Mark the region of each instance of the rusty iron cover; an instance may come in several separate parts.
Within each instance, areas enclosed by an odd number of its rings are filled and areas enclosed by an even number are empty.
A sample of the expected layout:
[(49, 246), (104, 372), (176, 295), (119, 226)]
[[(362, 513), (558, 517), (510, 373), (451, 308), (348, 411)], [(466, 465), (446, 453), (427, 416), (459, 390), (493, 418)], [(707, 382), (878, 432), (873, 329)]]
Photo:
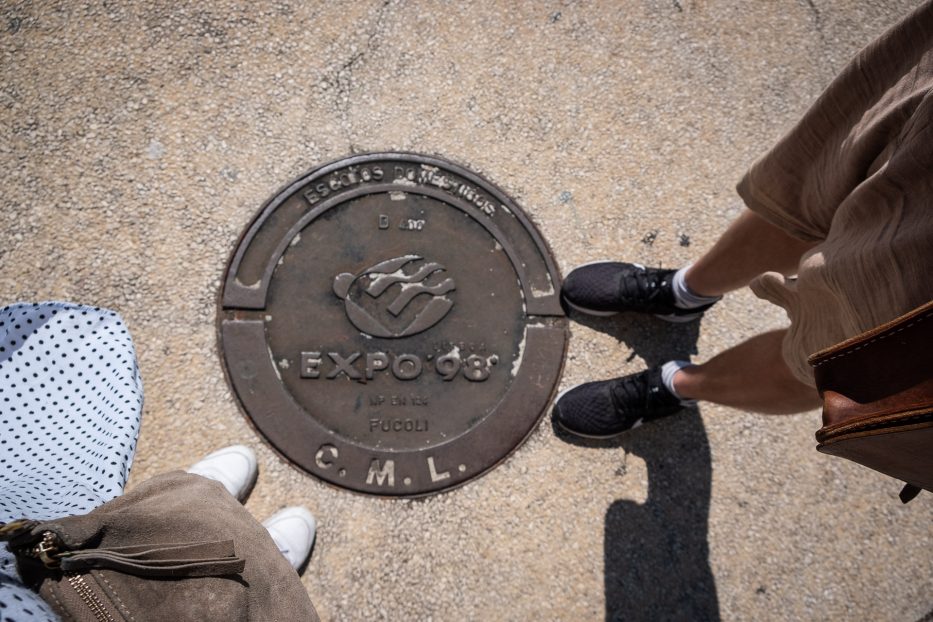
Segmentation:
[(559, 302), (559, 273), (547, 247), (528, 217), (500, 190), (477, 175), (442, 159), (406, 153), (380, 153), (349, 157), (318, 168), (288, 185), (267, 202), (244, 232), (229, 262), (223, 285), (219, 321), (221, 351), (228, 378), (242, 406), (260, 433), (284, 456), (307, 472), (338, 486), (364, 493), (392, 496), (426, 495), (459, 485), (491, 469), (517, 448), (536, 426), (558, 384), (567, 338), (566, 321)]

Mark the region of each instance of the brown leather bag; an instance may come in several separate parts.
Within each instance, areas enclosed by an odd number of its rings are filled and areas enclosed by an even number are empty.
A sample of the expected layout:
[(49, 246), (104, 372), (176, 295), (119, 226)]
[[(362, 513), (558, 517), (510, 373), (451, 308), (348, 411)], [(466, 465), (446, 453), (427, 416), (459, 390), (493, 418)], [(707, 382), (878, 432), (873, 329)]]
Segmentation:
[(18, 569), (25, 584), (35, 590), (65, 620), (81, 622), (152, 621), (318, 621), (318, 617), (297, 574), (277, 548), (267, 531), (218, 483), (196, 475), (174, 471), (148, 480), (129, 492), (84, 515), (39, 522), (28, 520), (15, 521), (0, 527), (0, 539), (8, 541), (8, 547), (16, 556)]
[(814, 370), (817, 387), (823, 399), (823, 426), (816, 434), (818, 451), (851, 460), (906, 482), (900, 498), (906, 503), (923, 489), (933, 492), (933, 300), (894, 320), (812, 355), (808, 360)]

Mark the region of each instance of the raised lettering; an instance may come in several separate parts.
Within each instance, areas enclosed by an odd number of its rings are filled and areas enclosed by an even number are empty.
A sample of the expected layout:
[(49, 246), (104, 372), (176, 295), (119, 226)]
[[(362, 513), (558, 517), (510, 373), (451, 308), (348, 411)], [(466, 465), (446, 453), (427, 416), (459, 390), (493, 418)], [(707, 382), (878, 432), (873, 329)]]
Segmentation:
[(437, 358), (435, 362), (435, 368), (438, 374), (442, 376), (444, 381), (450, 381), (455, 378), (461, 366), (461, 360), (457, 351), (454, 351)]
[(436, 470), (435, 463), (433, 457), (428, 457), (427, 461), (429, 469), (429, 472), (432, 482), (436, 482), (444, 480), (450, 478), (450, 472), (446, 471), (439, 473)]
[(321, 363), (321, 352), (301, 352), (301, 358), (300, 377), (305, 378), (318, 378), (320, 375), (318, 368)]
[[(415, 354), (390, 354), (381, 351), (365, 352), (356, 351), (344, 355), (338, 352), (328, 352), (324, 358), (322, 352), (300, 352), (300, 377), (336, 379), (342, 374), (353, 380), (364, 382), (373, 380), (378, 372), (389, 371), (397, 380), (408, 381), (418, 378), (424, 371), (425, 364), (420, 356)], [(452, 381), (460, 375), (473, 382), (481, 382), (487, 380), (492, 370), (499, 362), (499, 357), (494, 354), (486, 356), (474, 354), (461, 358), (463, 352), (488, 350), (485, 343), (441, 342), (434, 345), (434, 351), (448, 349), (448, 354), (426, 354), (427, 365), (445, 381)], [(428, 402), (420, 402), (413, 396), (409, 403), (422, 406)], [(285, 370), (289, 365), (280, 362), (279, 366)]]
[(379, 430), (383, 432), (426, 432), (429, 428), (429, 424), (427, 419), (413, 419), (409, 418), (401, 419), (398, 418), (384, 419), (373, 417), (369, 419), (369, 431), (372, 432)]
[(403, 354), (396, 357), (392, 364), (392, 372), (395, 377), (401, 380), (411, 380), (417, 377), (422, 372), (422, 362), (418, 356), (407, 354)]
[(488, 360), (476, 354), (472, 354), (464, 361), (463, 368), (463, 375), (469, 380), (475, 382), (481, 382), (487, 379), (490, 375), (489, 366), (490, 363), (494, 364), (498, 361), (498, 357), (492, 357)]
[[(319, 468), (328, 469), (333, 466), (333, 461), (337, 459), (339, 455), (337, 447), (329, 444), (325, 444), (320, 447), (315, 456), (315, 462)], [(330, 459), (327, 459), (328, 455)]]
[(388, 366), (388, 356), (382, 352), (375, 352), (373, 353), (367, 353), (366, 358), (365, 374), (367, 379), (373, 379), (374, 372), (385, 370)]
[(303, 192), (304, 197), (309, 204), (309, 205), (313, 205), (320, 200), (320, 196), (312, 190), (308, 189)]
[(395, 483), (394, 460), (386, 460), (385, 464), (381, 466), (379, 459), (373, 459), (368, 472), (366, 483), (372, 485), (375, 480), (376, 485), (382, 486), (387, 482), (389, 487), (394, 487)]
[(330, 352), (328, 355), (336, 366), (327, 376), (328, 379), (336, 378), (340, 373), (345, 373), (351, 379), (362, 379), (361, 375), (351, 364), (360, 356), (360, 352), (355, 352), (346, 358), (342, 357), (339, 353)]

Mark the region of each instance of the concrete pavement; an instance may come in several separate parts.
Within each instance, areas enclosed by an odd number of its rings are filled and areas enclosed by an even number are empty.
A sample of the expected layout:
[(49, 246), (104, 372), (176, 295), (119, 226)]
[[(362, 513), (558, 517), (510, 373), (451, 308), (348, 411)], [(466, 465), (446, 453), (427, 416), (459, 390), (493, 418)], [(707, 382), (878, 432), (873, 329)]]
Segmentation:
[[(456, 491), (414, 502), (366, 498), (332, 488), (287, 465), (254, 434), (225, 383), (215, 342), (216, 297), (227, 257), (241, 230), (270, 193), (311, 167), (353, 152), (398, 149), (441, 155), (482, 173), (510, 193), (540, 226), (564, 273), (580, 262), (609, 257), (669, 266), (681, 266), (706, 248), (742, 207), (732, 188), (746, 167), (790, 126), (852, 54), (917, 3), (904, 0), (645, 0), (538, 2), (217, 2), (191, 4), (3, 2), (0, 9), (0, 301), (66, 299), (120, 310), (135, 337), (146, 393), (145, 415), (131, 485), (231, 443), (255, 447), (263, 470), (247, 507), (260, 519), (284, 505), (306, 504), (319, 519), (319, 537), (304, 583), (326, 620), (917, 620), (933, 608), (933, 496), (901, 506), (896, 481), (814, 451), (818, 413), (772, 418), (709, 405), (606, 444), (577, 444), (557, 436), (546, 418), (525, 446), (492, 473)], [(640, 317), (574, 324), (562, 386), (629, 373), (679, 354), (702, 359), (763, 330), (785, 325), (784, 313), (744, 291), (730, 296), (697, 325), (674, 327)]]

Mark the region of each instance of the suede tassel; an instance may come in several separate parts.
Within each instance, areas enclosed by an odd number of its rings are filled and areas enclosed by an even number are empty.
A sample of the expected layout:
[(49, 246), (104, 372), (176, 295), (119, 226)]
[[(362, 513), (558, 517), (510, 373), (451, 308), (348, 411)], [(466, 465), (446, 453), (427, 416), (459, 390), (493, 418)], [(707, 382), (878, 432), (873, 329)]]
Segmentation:
[(155, 577), (199, 577), (231, 575), (241, 573), (245, 567), (245, 560), (236, 556), (233, 539), (220, 541), (164, 544), (153, 544), (65, 551), (58, 555), (62, 572), (78, 572), (93, 569), (108, 569), (136, 576)]

